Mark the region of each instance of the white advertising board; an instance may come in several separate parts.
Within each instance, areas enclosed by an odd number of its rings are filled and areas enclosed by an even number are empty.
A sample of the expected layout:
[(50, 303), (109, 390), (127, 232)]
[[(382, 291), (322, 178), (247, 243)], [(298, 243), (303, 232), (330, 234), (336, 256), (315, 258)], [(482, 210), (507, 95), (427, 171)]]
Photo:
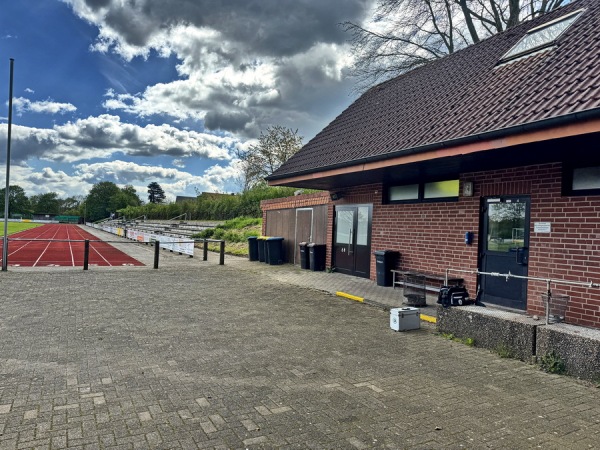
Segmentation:
[(194, 252), (194, 243), (189, 239), (184, 239), (176, 237), (160, 235), (141, 230), (131, 229), (127, 229), (127, 237), (142, 243), (152, 243), (156, 241), (160, 242), (159, 246), (168, 250), (179, 253), (193, 256)]

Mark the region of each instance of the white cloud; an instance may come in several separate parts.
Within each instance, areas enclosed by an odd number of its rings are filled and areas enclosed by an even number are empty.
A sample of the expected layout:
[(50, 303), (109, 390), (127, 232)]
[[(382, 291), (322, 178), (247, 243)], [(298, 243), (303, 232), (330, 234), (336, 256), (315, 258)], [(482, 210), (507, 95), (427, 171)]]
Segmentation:
[(139, 193), (145, 192), (147, 185), (153, 181), (158, 182), (168, 195), (169, 199), (174, 199), (176, 195), (193, 194), (196, 190), (214, 192), (224, 191), (225, 187), (239, 176), (239, 172), (235, 164), (226, 166), (215, 165), (205, 170), (203, 174), (199, 176), (176, 169), (157, 166), (145, 165), (116, 160), (116, 161), (88, 164), (80, 164), (75, 166), (74, 176), (92, 184), (102, 181), (112, 181), (119, 185), (132, 184)]
[[(27, 165), (13, 165), (11, 168), (11, 177), (10, 184), (19, 186), (23, 188), (28, 196), (51, 192), (55, 192), (62, 198), (77, 195), (85, 195), (93, 185), (76, 176), (70, 176), (66, 172), (48, 167), (45, 167), (37, 171)], [(5, 177), (5, 167), (0, 170), (0, 176)]]
[(347, 45), (325, 44), (319, 43), (302, 53), (283, 58), (264, 57), (259, 59), (229, 56), (237, 61), (236, 65), (231, 64), (230, 58), (214, 56), (228, 53), (221, 43), (219, 49), (200, 39), (194, 41), (194, 30), (189, 27), (178, 27), (171, 30), (168, 36), (170, 48), (182, 62), (177, 67), (182, 78), (168, 83), (160, 83), (147, 87), (144, 92), (136, 94), (119, 94), (109, 91), (103, 106), (109, 110), (120, 110), (143, 117), (166, 115), (181, 120), (203, 120), (207, 129), (218, 129), (254, 136), (267, 125), (278, 124), (297, 128), (298, 119), (308, 120), (304, 112), (311, 104), (317, 104), (341, 83), (352, 59)]
[(32, 101), (22, 97), (18, 97), (12, 100), (18, 114), (21, 114), (25, 112), (44, 113), (53, 114), (64, 114), (68, 112), (73, 112), (77, 110), (75, 106), (69, 103), (65, 103), (55, 102), (49, 99), (42, 101)]
[[(117, 160), (98, 163), (75, 165), (73, 173), (69, 174), (62, 170), (56, 170), (50, 167), (44, 167), (39, 170), (34, 170), (30, 165), (12, 165), (10, 185), (19, 185), (24, 189), (28, 196), (50, 192), (57, 192), (60, 198), (64, 198), (75, 195), (86, 195), (94, 184), (104, 181), (111, 181), (119, 186), (132, 185), (144, 201), (148, 183), (154, 181), (158, 182), (166, 193), (168, 201), (173, 201), (177, 195), (195, 195), (195, 191), (218, 192), (224, 192), (235, 180), (240, 175), (235, 162), (225, 166), (215, 165), (206, 169), (201, 175), (196, 175), (176, 169), (172, 169), (149, 165), (142, 165), (130, 162)], [(0, 168), (0, 176), (4, 178), (5, 168)]]
[[(118, 116), (104, 114), (81, 119), (61, 125), (56, 125), (51, 129), (45, 129), (17, 126), (13, 126), (12, 145), (14, 150), (13, 155), (15, 161), (25, 161), (32, 157), (53, 161), (74, 162), (95, 158), (106, 159), (118, 154), (134, 157), (145, 157), (168, 156), (180, 159), (193, 157), (214, 160), (230, 160), (235, 149), (244, 145), (241, 141), (228, 135), (224, 136), (179, 129), (166, 124), (141, 126), (122, 122)], [(0, 133), (0, 142), (6, 139), (6, 128), (1, 128)]]
[(168, 116), (177, 120), (203, 121), (208, 130), (223, 130), (254, 138), (269, 125), (276, 124), (301, 129), (301, 133), (314, 134), (349, 102), (346, 93), (350, 86), (343, 78), (352, 60), (346, 36), (337, 25), (342, 21), (362, 18), (372, 0), (341, 0), (335, 3), (316, 0), (298, 0), (282, 8), (278, 0), (264, 0), (253, 6), (245, 0), (233, 0), (225, 4), (204, 1), (174, 0), (167, 4), (162, 0), (140, 0), (133, 2), (110, 0), (62, 0), (71, 5), (76, 14), (98, 27), (98, 36), (92, 50), (103, 52), (115, 52), (127, 60), (137, 57), (146, 58), (153, 52), (163, 57), (175, 56), (179, 62), (177, 69), (180, 79), (149, 86), (141, 92), (111, 93), (102, 105), (110, 111), (122, 111), (142, 117)]
[(173, 180), (184, 175), (176, 169), (165, 168), (158, 166), (140, 165), (136, 163), (117, 160), (113, 161), (89, 164), (85, 163), (79, 164), (74, 166), (75, 171), (74, 175), (80, 177), (84, 180), (94, 182), (97, 180), (112, 181), (118, 184), (131, 184), (137, 181), (157, 178), (163, 180)]

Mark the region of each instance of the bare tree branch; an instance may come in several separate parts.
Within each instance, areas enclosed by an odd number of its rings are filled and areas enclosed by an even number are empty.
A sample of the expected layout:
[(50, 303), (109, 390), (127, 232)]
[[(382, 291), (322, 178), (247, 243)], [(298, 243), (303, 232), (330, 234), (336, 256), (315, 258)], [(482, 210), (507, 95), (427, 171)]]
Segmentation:
[(345, 22), (340, 25), (349, 35), (355, 59), (351, 74), (355, 79), (354, 91), (360, 93), (377, 83), (411, 70), (433, 60), (445, 56), (492, 35), (512, 27), (525, 20), (533, 18), (567, 4), (571, 0), (378, 0), (371, 22), (367, 25), (350, 22)]
[(236, 155), (240, 162), (242, 173), (241, 185), (245, 191), (260, 184), (264, 183), (264, 178), (271, 174), (300, 149), (302, 145), (302, 137), (297, 134), (299, 130), (293, 130), (280, 126), (269, 126), (265, 132), (261, 132), (257, 145), (250, 146), (248, 150), (237, 150)]

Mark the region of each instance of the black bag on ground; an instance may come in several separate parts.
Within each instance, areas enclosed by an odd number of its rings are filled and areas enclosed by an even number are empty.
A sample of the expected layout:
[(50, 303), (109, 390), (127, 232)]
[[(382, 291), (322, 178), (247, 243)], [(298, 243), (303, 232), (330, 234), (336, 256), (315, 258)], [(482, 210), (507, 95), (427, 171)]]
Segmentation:
[(469, 294), (466, 288), (462, 286), (441, 286), (439, 293), (437, 303), (445, 307), (454, 306), (460, 306), (472, 304), (475, 302), (469, 298)]

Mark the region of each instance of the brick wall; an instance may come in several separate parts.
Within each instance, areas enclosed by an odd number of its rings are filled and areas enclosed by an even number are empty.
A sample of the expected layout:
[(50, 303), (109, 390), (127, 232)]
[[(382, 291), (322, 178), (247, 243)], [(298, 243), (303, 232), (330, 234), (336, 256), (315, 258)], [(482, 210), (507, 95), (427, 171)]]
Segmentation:
[[(530, 246), (528, 272), (528, 276), (549, 279), (563, 279), (580, 282), (596, 281), (600, 283), (600, 196), (562, 196), (562, 165), (556, 163), (492, 172), (484, 172), (469, 174), (469, 178), (480, 188), (480, 196), (520, 194), (531, 195)], [(562, 294), (571, 296), (566, 320), (570, 323), (600, 328), (600, 290), (580, 287), (552, 284), (553, 295)], [(546, 283), (542, 281), (529, 281), (527, 310), (531, 314), (544, 316), (545, 308), (540, 295), (546, 291)], [(534, 233), (534, 222), (551, 222), (551, 233)]]
[[(344, 198), (344, 203), (373, 203), (373, 220), (371, 242), (371, 250), (395, 250), (400, 252), (400, 261), (397, 268), (405, 270), (414, 270), (443, 275), (447, 268), (477, 269), (477, 244), (470, 246), (464, 245), (464, 233), (469, 230), (477, 234), (479, 218), (479, 198), (462, 198), (457, 202), (442, 202), (386, 205), (382, 203), (383, 188), (381, 183), (348, 190)], [(371, 278), (376, 279), (375, 257), (371, 256)], [(468, 275), (463, 275), (470, 286), (475, 287), (475, 278)]]
[[(600, 196), (561, 196), (561, 166), (557, 164), (538, 167), (532, 171), (532, 206), (531, 216), (532, 228), (530, 245), (533, 250), (530, 254), (530, 274), (537, 277), (567, 279), (580, 282), (600, 281)], [(570, 296), (570, 303), (567, 315), (568, 322), (588, 326), (600, 327), (600, 289), (559, 286), (555, 293), (563, 293)], [(539, 293), (545, 291), (545, 284), (541, 282), (531, 282), (529, 286), (529, 302), (531, 311), (541, 315), (543, 308)], [(551, 222), (551, 234), (533, 233), (533, 222)]]
[[(473, 197), (460, 197), (458, 202), (450, 202), (392, 205), (381, 205), (381, 186), (372, 187), (373, 211), (372, 250), (389, 249), (401, 251), (401, 269), (412, 269), (442, 274), (447, 267), (471, 269), (477, 268), (480, 210), (481, 197), (500, 195), (527, 195), (531, 196), (530, 229), (529, 276), (583, 282), (593, 281), (600, 282), (600, 196), (562, 196), (562, 165), (557, 163), (483, 172), (461, 174), (461, 193), (463, 181), (473, 181), (475, 190)], [(600, 290), (553, 284), (553, 294), (570, 295), (567, 319), (569, 323), (600, 328)], [(547, 290), (544, 281), (528, 281), (528, 313), (543, 316), (545, 309), (540, 295)], [(551, 222), (551, 233), (534, 233), (534, 222)], [(475, 237), (472, 247), (464, 244), (465, 231), (474, 231)], [(475, 276), (466, 276), (467, 286), (473, 294), (476, 284)], [(363, 186), (356, 190), (356, 199), (366, 200), (366, 193)], [(375, 260), (371, 259), (371, 278), (375, 273)], [(352, 195), (345, 200), (352, 201)]]
[[(382, 184), (374, 184), (345, 189), (343, 198), (334, 204), (373, 204), (372, 251), (387, 249), (399, 251), (402, 255), (398, 268), (444, 274), (446, 268), (477, 269), (481, 197), (501, 195), (527, 195), (531, 197), (530, 225), (529, 276), (533, 277), (600, 282), (600, 196), (561, 196), (562, 166), (557, 163), (491, 171), (461, 174), (461, 187), (466, 180), (474, 183), (474, 197), (460, 197), (457, 202), (445, 202), (387, 205), (382, 204)], [(553, 285), (553, 293), (571, 296), (566, 320), (570, 323), (600, 328), (600, 290), (581, 287)], [(544, 281), (528, 281), (528, 313), (543, 316), (545, 310), (540, 296), (547, 289)], [(306, 201), (321, 201), (329, 204), (327, 265), (332, 266), (332, 253), (334, 217), (334, 205), (324, 193)], [(534, 222), (551, 222), (551, 233), (534, 233)], [(471, 275), (464, 275), (469, 290), (474, 295), (477, 280)], [(464, 245), (464, 234), (467, 230), (475, 233), (473, 246)], [(375, 279), (375, 259), (371, 255), (371, 278)], [(265, 205), (270, 208), (281, 208), (274, 201)]]

